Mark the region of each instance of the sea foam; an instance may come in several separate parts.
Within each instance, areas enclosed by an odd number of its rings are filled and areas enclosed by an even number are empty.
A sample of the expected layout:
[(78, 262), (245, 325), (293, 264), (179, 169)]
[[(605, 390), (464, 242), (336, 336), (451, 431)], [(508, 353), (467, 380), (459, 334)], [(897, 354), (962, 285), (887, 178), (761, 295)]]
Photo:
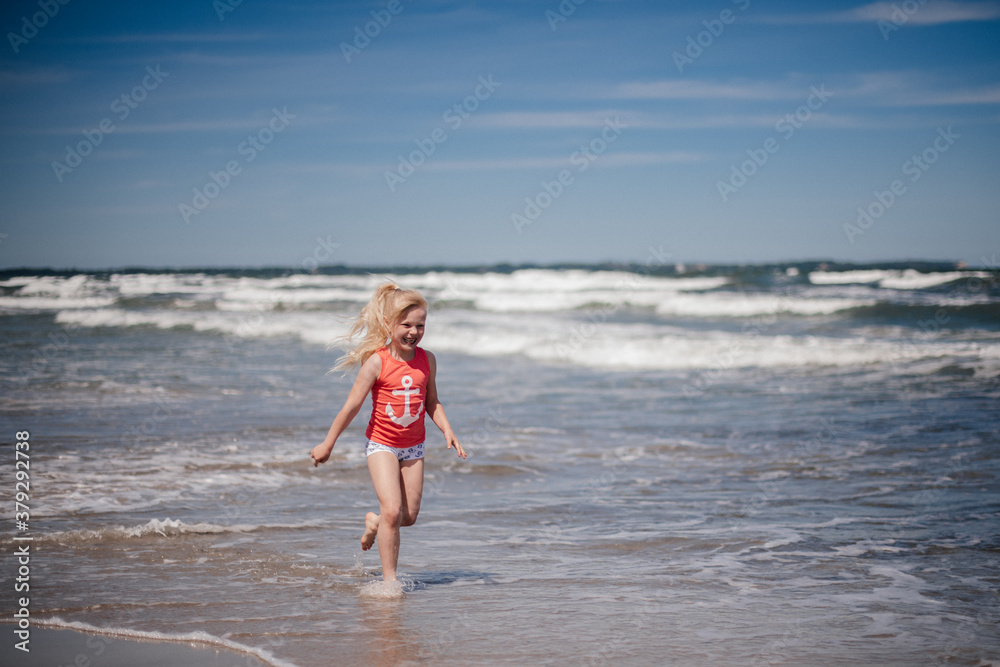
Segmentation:
[(56, 616), (33, 620), (37, 625), (56, 629), (65, 629), (119, 638), (129, 639), (201, 644), (220, 647), (247, 655), (249, 661), (251, 656), (272, 667), (298, 667), (293, 663), (281, 660), (265, 649), (252, 647), (221, 637), (215, 636), (203, 631), (197, 631), (178, 634), (138, 630), (116, 626), (102, 627), (79, 621), (68, 621)]

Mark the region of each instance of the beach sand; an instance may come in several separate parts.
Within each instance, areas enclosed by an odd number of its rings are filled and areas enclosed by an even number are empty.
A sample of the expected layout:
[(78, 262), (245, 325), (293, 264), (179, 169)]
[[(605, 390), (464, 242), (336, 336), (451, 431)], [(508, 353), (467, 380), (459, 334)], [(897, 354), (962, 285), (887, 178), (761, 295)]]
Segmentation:
[(240, 667), (261, 666), (267, 663), (253, 655), (193, 641), (168, 641), (106, 635), (59, 628), (31, 627), (30, 652), (21, 651), (14, 646), (16, 639), (11, 625), (2, 625), (6, 639), (0, 647), (0, 663), (10, 667), (71, 667), (189, 667), (193, 665), (208, 667)]

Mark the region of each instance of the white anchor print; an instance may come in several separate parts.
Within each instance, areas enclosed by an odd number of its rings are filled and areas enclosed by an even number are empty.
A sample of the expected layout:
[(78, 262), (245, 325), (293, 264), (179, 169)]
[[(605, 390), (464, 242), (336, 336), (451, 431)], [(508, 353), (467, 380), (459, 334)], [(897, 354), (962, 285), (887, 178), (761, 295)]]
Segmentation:
[(410, 396), (421, 393), (419, 389), (410, 389), (413, 382), (412, 378), (408, 375), (402, 377), (403, 390), (393, 390), (393, 396), (404, 395), (404, 413), (402, 417), (396, 417), (390, 403), (386, 405), (386, 413), (392, 421), (404, 427), (408, 426), (417, 420), (421, 415), (423, 408), (423, 403), (418, 409), (416, 415), (410, 415)]

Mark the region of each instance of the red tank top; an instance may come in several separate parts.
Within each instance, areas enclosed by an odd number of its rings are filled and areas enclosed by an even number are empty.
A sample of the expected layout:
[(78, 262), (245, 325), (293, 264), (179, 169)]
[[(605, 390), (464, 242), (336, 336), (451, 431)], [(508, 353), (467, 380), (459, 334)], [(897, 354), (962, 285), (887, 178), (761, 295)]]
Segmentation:
[(372, 414), (366, 433), (367, 438), (383, 445), (400, 448), (409, 447), (422, 443), (425, 438), (424, 415), (424, 403), (430, 370), (426, 351), (416, 347), (414, 358), (408, 362), (400, 361), (392, 357), (387, 348), (383, 347), (377, 351), (382, 363), (380, 374), (372, 389)]

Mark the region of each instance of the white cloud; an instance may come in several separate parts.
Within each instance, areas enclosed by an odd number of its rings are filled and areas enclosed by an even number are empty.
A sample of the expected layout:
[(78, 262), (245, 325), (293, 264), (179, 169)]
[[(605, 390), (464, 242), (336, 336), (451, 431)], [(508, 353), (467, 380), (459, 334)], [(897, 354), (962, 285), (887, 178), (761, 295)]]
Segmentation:
[[(674, 79), (648, 82), (627, 82), (615, 88), (610, 96), (624, 99), (675, 100), (790, 101), (794, 105), (803, 102), (818, 88), (830, 93), (835, 100), (850, 100), (851, 104), (874, 107), (897, 106), (934, 106), (1000, 104), (1000, 84), (969, 86), (917, 71), (888, 71), (846, 74), (809, 81), (800, 77), (796, 82), (753, 81), (725, 82), (698, 80), (683, 81)], [(661, 126), (696, 127), (701, 123), (707, 126), (754, 125), (754, 118), (763, 119), (764, 114), (713, 114), (658, 116)], [(643, 123), (642, 118), (632, 115), (632, 123)], [(628, 111), (615, 112), (627, 117)], [(769, 108), (781, 109), (772, 104)]]
[(802, 97), (802, 89), (784, 84), (762, 81), (721, 82), (672, 79), (649, 82), (632, 82), (619, 85), (611, 93), (612, 97), (632, 99), (703, 99), (757, 100), (788, 99)]
[(901, 95), (889, 104), (897, 106), (914, 106), (918, 105), (927, 106), (1000, 104), (1000, 85), (994, 85), (970, 89), (969, 88), (943, 91), (915, 91)]
[(67, 38), (63, 41), (70, 43), (98, 44), (153, 43), (225, 43), (268, 40), (275, 37), (264, 33), (175, 33), (154, 33), (86, 36)]
[(755, 18), (750, 16), (749, 20), (762, 23), (790, 25), (819, 24), (858, 23), (899, 20), (904, 16), (908, 25), (935, 25), (959, 22), (982, 21), (991, 21), (1000, 18), (1000, 2), (966, 2), (945, 0), (931, 1), (919, 5), (909, 13), (903, 7), (909, 10), (910, 4), (901, 2), (876, 2), (843, 11), (806, 14), (792, 14), (764, 16)]
[[(544, 169), (557, 169), (570, 167), (569, 155), (556, 156), (488, 159), (476, 160), (459, 160), (428, 162), (425, 168), (434, 171), (438, 170), (463, 171), (469, 170)], [(617, 167), (642, 166), (661, 164), (675, 164), (707, 161), (709, 157), (703, 153), (678, 151), (660, 152), (623, 152), (615, 153), (610, 152), (600, 156), (599, 161), (602, 165)]]
[(606, 120), (621, 116), (623, 112), (616, 110), (603, 110), (601, 111), (575, 111), (511, 112), (483, 113), (473, 118), (470, 123), (482, 127), (519, 129), (562, 128), (593, 127), (600, 128)]
[(7, 89), (26, 86), (58, 84), (64, 84), (72, 81), (72, 76), (69, 71), (57, 66), (43, 66), (14, 70), (10, 69), (0, 70), (0, 89)]
[(1000, 84), (993, 84), (982, 86), (957, 86), (949, 82), (918, 72), (903, 71), (905, 72), (874, 72), (858, 75), (855, 81), (843, 89), (843, 96), (861, 99), (869, 98), (872, 106), (889, 106), (900, 107), (999, 104), (1000, 100)]
[(954, 2), (943, 0), (936, 2), (927, 2), (908, 14), (903, 7), (909, 7), (906, 3), (877, 2), (857, 8), (847, 13), (853, 15), (854, 20), (861, 22), (866, 21), (891, 21), (906, 16), (906, 23), (916, 25), (934, 25), (958, 22), (996, 20), (1000, 15), (1000, 4), (993, 2)]

